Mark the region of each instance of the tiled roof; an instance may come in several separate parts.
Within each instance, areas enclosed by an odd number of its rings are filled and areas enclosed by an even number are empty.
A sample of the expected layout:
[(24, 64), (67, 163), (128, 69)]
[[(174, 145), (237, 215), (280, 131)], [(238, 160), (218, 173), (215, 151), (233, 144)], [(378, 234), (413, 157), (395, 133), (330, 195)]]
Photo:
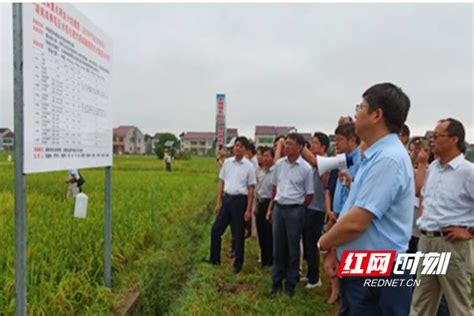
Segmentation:
[(10, 131), (10, 129), (8, 128), (0, 128), (0, 134), (2, 134), (8, 131)]
[(183, 136), (180, 138), (183, 140), (214, 140), (216, 137), (214, 132), (185, 132)]
[(256, 126), (255, 129), (255, 134), (256, 136), (263, 135), (272, 135), (276, 136), (283, 135), (287, 135), (290, 130), (295, 128), (294, 127), (278, 126)]
[(135, 128), (135, 126), (120, 126), (118, 127), (113, 129), (113, 134), (114, 136), (123, 137), (127, 134), (129, 130)]

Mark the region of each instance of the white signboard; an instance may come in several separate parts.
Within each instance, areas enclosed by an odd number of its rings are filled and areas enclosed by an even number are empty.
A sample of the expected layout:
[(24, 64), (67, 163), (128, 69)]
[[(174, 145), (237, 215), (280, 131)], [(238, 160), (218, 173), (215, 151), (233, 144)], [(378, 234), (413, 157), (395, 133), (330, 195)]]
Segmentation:
[(28, 4), (24, 3), (23, 8), (23, 69), (24, 93), (24, 172), (29, 173), (91, 167), (112, 166), (112, 127), (109, 97), (111, 62), (111, 40), (82, 14), (72, 6), (64, 3), (42, 3)]

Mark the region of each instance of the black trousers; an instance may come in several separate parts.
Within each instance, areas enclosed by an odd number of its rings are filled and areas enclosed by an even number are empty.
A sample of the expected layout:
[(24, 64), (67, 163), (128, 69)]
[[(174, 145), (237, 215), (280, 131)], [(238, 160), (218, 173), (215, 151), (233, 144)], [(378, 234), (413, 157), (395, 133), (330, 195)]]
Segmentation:
[(303, 229), (303, 235), (302, 233), (304, 259), (306, 260), (308, 265), (308, 269), (307, 274), (308, 282), (312, 284), (317, 283), (319, 279), (319, 272), (320, 254), (317, 248), (317, 243), (322, 233), (322, 230), (324, 225), (325, 213), (313, 210), (307, 209), (305, 213), (305, 219)]
[(409, 242), (409, 247), (407, 251), (407, 253), (416, 253), (418, 249), (418, 245), (419, 237), (413, 236), (411, 236), (411, 238)]
[(285, 207), (275, 204), (272, 215), (273, 243), (273, 255), (272, 275), (273, 287), (280, 287), (284, 278), (286, 277), (286, 286), (287, 290), (294, 290), (296, 284), (299, 280), (300, 244), (301, 237), (303, 229), (305, 208), (302, 206), (290, 206)]
[(247, 195), (240, 195), (234, 196), (224, 195), (222, 202), (222, 207), (219, 216), (217, 216), (211, 230), (210, 262), (216, 264), (220, 264), (221, 258), (221, 238), (230, 224), (231, 228), (231, 232), (234, 243), (235, 258), (234, 263), (234, 267), (239, 269), (242, 267), (244, 259), (244, 232), (245, 226), (244, 215), (247, 205)]
[(271, 266), (273, 261), (273, 244), (272, 227), (272, 223), (265, 219), (267, 210), (271, 199), (264, 199), (258, 202), (256, 216), (256, 223), (261, 256), (262, 266)]

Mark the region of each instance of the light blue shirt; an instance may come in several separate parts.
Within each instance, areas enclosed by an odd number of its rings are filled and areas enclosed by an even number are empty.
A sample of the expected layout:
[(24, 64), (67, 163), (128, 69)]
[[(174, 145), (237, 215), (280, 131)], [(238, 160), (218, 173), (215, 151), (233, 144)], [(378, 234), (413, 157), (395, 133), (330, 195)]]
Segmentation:
[(340, 215), (342, 217), (349, 213), (353, 207), (358, 207), (366, 210), (373, 214), (374, 218), (365, 231), (355, 239), (337, 248), (337, 256), (341, 260), (343, 250), (394, 250), (398, 253), (406, 251), (412, 230), (413, 210), (413, 198), (415, 191), (413, 169), (409, 156), (396, 134), (392, 133), (383, 137), (367, 149), (362, 159), (347, 200)]
[(419, 218), (417, 222), (420, 228), (427, 231), (438, 231), (445, 227), (450, 225), (463, 226), (474, 226), (474, 165), (466, 160), (462, 154), (461, 154), (442, 167), (438, 159), (430, 164), (422, 193), (423, 195), (423, 215)]
[(311, 202), (306, 209), (321, 212), (325, 212), (325, 194), (324, 187), (321, 181), (321, 178), (319, 174), (319, 170), (316, 168), (312, 168), (313, 172), (313, 173), (314, 194)]
[(249, 160), (245, 157), (238, 161), (234, 157), (230, 157), (225, 160), (219, 174), (219, 178), (224, 182), (224, 193), (231, 195), (248, 195), (248, 186), (255, 186), (256, 180), (255, 170), (253, 166)]
[[(338, 179), (335, 190), (333, 202), (333, 211), (337, 214), (339, 214), (343, 207), (349, 195), (349, 191), (350, 191), (349, 187), (345, 185)], [(354, 181), (354, 179), (360, 164), (361, 158), (360, 151), (360, 147), (357, 147), (353, 152), (349, 154), (353, 161), (353, 165), (348, 168), (348, 170)]]
[(302, 205), (306, 195), (311, 195), (314, 193), (313, 174), (311, 167), (300, 155), (295, 162), (290, 163), (287, 157), (282, 158), (277, 161), (273, 174), (272, 183), (276, 188), (276, 195), (274, 200), (279, 203), (285, 205), (297, 204)]

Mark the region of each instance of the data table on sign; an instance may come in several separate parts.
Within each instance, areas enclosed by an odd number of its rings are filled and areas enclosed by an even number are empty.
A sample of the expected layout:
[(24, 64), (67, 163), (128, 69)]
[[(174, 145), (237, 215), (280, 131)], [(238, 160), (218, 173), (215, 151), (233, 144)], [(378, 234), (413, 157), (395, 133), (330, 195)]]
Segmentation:
[(50, 3), (35, 3), (23, 6), (23, 48), (24, 122), (24, 165), (25, 173), (104, 166), (110, 166), (112, 162), (112, 124), (109, 100), (111, 56), (111, 41), (104, 33), (71, 5)]
[[(66, 147), (83, 146), (98, 146), (104, 140), (99, 133), (94, 133), (95, 126), (100, 125), (101, 120), (105, 119), (105, 112), (101, 108), (106, 105), (107, 100), (104, 91), (104, 78), (99, 69), (94, 67), (90, 62), (74, 60), (63, 42), (48, 33), (47, 28), (43, 47), (34, 46), (34, 53), (35, 65), (34, 69), (35, 89), (35, 129), (37, 137), (34, 142), (46, 146), (50, 145)], [(97, 153), (88, 153), (93, 155)]]

